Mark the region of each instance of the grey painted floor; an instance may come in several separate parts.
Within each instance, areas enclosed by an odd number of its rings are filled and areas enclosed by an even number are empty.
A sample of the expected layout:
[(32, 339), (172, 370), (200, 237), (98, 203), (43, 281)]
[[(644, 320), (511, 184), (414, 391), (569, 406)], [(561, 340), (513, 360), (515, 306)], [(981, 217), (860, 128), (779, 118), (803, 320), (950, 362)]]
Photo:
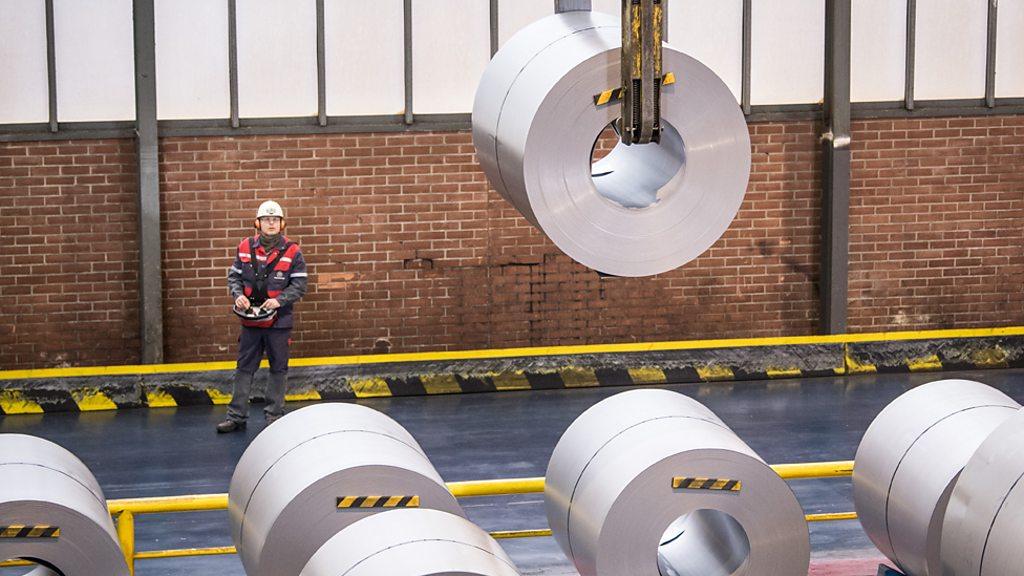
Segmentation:
[[(28, 433), (51, 439), (74, 452), (92, 469), (109, 498), (117, 498), (226, 492), (233, 467), (249, 442), (262, 428), (260, 407), (254, 406), (250, 427), (244, 434), (216, 435), (213, 427), (223, 416), (225, 407), (198, 407), (76, 414), (56, 414), (0, 417), (0, 433)], [(1005, 370), (937, 375), (890, 375), (705, 385), (675, 385), (666, 387), (695, 397), (708, 405), (769, 463), (852, 460), (861, 435), (881, 408), (910, 386), (941, 378), (964, 377), (992, 384), (1024, 402), (1024, 370)], [(415, 436), (446, 481), (542, 476), (555, 443), (575, 417), (598, 401), (625, 388), (607, 388), (364, 400), (360, 402), (391, 415)], [(140, 517), (137, 522), (138, 550), (231, 545), (226, 512), (204, 512)], [(546, 528), (541, 494), (462, 500), (470, 518), (487, 530)], [(878, 556), (856, 521), (812, 524), (811, 543), (815, 559), (854, 558)], [(525, 575), (575, 575), (575, 571), (550, 537), (501, 542)], [(138, 576), (183, 576), (195, 574), (244, 575), (241, 565), (234, 555), (138, 562)], [(793, 481), (794, 491), (808, 513), (852, 511), (850, 480), (846, 479)], [(3, 576), (25, 572), (9, 569), (0, 571)]]

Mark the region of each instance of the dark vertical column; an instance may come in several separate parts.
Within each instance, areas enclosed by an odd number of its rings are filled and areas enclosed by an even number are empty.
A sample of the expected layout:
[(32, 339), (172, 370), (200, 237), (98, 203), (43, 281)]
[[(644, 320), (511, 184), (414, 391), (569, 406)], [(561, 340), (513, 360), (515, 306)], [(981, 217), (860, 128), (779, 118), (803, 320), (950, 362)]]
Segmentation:
[(316, 0), (316, 24), (317, 46), (317, 75), (318, 97), (318, 122), (320, 126), (327, 126), (327, 120), (326, 102), (325, 43), (325, 11), (324, 0)]
[(163, 341), (159, 185), (157, 102), (156, 86), (154, 0), (133, 0), (135, 79), (139, 223), (139, 280), (141, 344), (141, 361), (146, 364), (163, 363)]
[(231, 128), (238, 128), (240, 124), (239, 119), (238, 69), (237, 48), (237, 19), (236, 0), (228, 0), (228, 29), (229, 71), (230, 115)]
[(413, 61), (412, 0), (404, 0), (404, 73), (405, 107), (404, 120), (405, 124), (410, 125), (414, 122), (413, 103)]
[(991, 108), (995, 107), (995, 86), (996, 64), (998, 0), (989, 0), (988, 11), (988, 23), (986, 81), (985, 101), (987, 107)]
[(51, 132), (57, 132), (59, 128), (58, 124), (57, 107), (57, 95), (55, 53), (54, 7), (53, 0), (45, 0), (45, 16), (47, 55), (48, 93), (49, 119), (49, 128)]
[(489, 8), (490, 32), (490, 51), (492, 58), (499, 48), (499, 0), (490, 0)]
[(914, 92), (915, 63), (916, 43), (916, 0), (907, 0), (906, 35), (905, 86), (905, 108), (908, 110), (913, 110), (915, 105)]
[(828, 334), (844, 333), (847, 329), (848, 261), (849, 255), (850, 153), (850, 110), (851, 0), (826, 0), (826, 33), (824, 109), (827, 130), (822, 139), (824, 147), (822, 222), (822, 258), (820, 291), (822, 301), (821, 332)]
[(751, 65), (752, 43), (752, 0), (743, 0), (742, 25), (742, 69), (741, 92), (741, 106), (744, 114), (748, 116), (751, 112)]

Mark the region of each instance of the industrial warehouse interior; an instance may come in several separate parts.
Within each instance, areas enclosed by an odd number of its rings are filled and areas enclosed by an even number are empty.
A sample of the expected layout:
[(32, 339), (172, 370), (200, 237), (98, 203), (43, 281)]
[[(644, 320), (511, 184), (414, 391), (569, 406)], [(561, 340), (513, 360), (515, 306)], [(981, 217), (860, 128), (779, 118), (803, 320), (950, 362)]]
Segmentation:
[(1024, 571), (1024, 36), (1023, 0), (0, 0), (0, 490), (0, 576), (1021, 576)]

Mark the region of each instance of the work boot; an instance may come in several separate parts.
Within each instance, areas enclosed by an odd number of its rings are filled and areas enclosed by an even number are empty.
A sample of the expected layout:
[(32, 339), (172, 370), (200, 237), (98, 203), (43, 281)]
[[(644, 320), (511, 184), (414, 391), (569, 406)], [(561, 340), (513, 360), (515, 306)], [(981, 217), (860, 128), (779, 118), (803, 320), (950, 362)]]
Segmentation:
[(272, 415), (267, 413), (265, 417), (266, 421), (266, 425), (268, 426), (272, 424), (283, 416), (283, 414)]
[(218, 424), (216, 427), (217, 433), (228, 433), (243, 430), (246, 428), (246, 422), (240, 422), (228, 419)]

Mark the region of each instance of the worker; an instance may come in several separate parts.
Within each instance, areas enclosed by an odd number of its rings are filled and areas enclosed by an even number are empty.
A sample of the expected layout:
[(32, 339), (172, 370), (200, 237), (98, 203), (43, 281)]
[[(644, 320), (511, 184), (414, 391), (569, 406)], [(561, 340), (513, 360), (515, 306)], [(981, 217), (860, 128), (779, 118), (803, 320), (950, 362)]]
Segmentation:
[(270, 365), (270, 373), (266, 393), (265, 417), (268, 425), (283, 415), (289, 357), (290, 336), (293, 328), (293, 306), (306, 293), (308, 280), (305, 262), (298, 244), (284, 237), (285, 221), (283, 209), (276, 201), (265, 201), (259, 206), (254, 224), (257, 234), (240, 241), (234, 262), (228, 273), (228, 287), (234, 302), (234, 312), (241, 317), (241, 329), (232, 396), (225, 420), (217, 425), (218, 434), (245, 429), (247, 421), (250, 391), (255, 373), (265, 352)]

